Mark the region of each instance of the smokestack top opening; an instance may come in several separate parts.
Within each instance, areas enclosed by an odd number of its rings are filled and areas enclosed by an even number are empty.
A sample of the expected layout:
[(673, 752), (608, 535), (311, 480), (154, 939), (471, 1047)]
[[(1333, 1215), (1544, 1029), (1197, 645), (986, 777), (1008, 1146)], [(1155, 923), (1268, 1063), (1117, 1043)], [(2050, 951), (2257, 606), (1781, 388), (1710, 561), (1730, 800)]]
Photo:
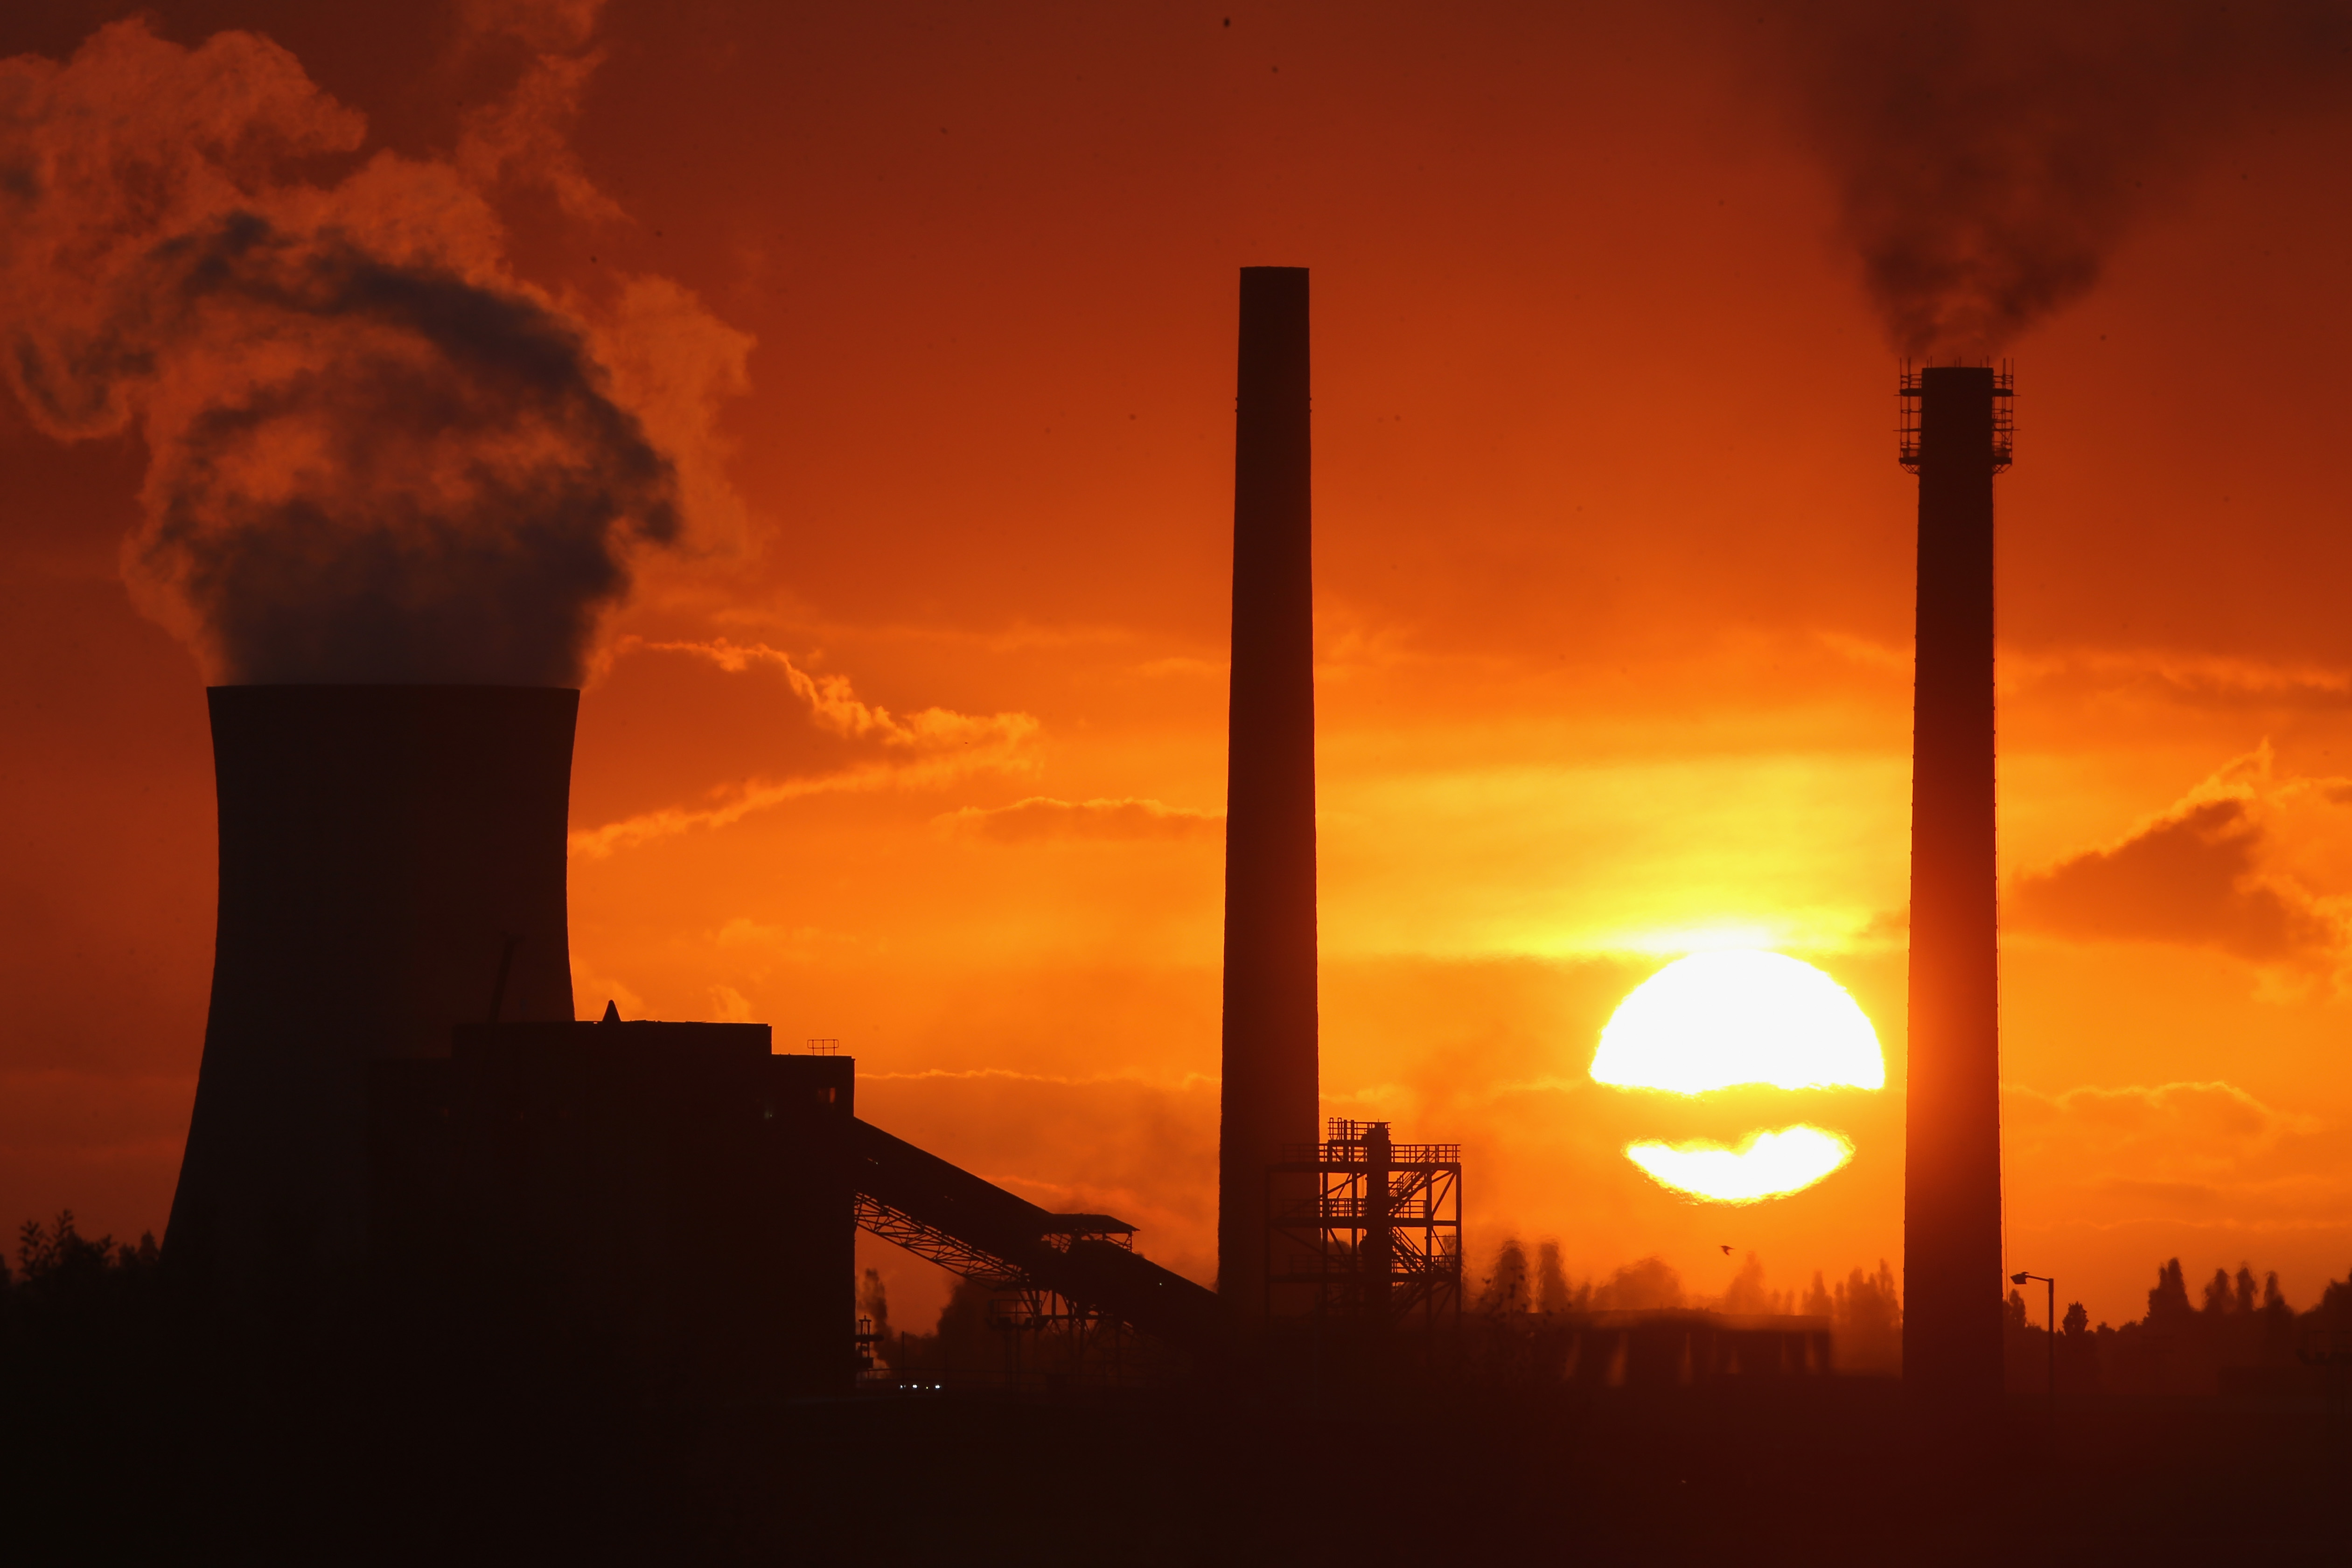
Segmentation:
[(1917, 475), (1924, 460), (1932, 467), (1953, 465), (1970, 468), (1989, 461), (1990, 474), (2005, 472), (2013, 463), (2014, 375), (2010, 362), (1936, 364), (1931, 361), (1915, 367), (1906, 360), (1898, 381), (1898, 460), (1901, 466)]

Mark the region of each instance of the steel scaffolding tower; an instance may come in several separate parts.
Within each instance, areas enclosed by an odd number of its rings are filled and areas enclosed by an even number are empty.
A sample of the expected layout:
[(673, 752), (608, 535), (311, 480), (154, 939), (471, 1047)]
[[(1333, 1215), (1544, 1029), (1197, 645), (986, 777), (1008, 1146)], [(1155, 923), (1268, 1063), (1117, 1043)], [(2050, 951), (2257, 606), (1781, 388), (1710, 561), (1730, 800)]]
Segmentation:
[(1388, 1123), (1332, 1118), (1325, 1142), (1282, 1146), (1282, 1159), (1269, 1169), (1266, 1288), (1269, 1314), (1304, 1294), (1317, 1325), (1351, 1323), (1375, 1333), (1414, 1323), (1425, 1329), (1459, 1326), (1462, 1302), (1461, 1160), (1458, 1144), (1394, 1144)]

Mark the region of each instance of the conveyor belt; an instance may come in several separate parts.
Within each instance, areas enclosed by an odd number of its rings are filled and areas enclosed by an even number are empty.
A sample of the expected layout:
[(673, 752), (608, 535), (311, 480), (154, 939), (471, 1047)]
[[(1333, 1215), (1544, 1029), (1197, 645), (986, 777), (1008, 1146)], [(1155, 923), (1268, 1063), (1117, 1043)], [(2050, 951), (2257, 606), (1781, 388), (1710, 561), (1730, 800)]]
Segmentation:
[(860, 1223), (876, 1233), (912, 1248), (970, 1277), (996, 1282), (1026, 1280), (1186, 1351), (1212, 1354), (1223, 1343), (1225, 1320), (1214, 1293), (1105, 1238), (1133, 1229), (1105, 1216), (1056, 1215), (859, 1119), (852, 1131), (852, 1162)]

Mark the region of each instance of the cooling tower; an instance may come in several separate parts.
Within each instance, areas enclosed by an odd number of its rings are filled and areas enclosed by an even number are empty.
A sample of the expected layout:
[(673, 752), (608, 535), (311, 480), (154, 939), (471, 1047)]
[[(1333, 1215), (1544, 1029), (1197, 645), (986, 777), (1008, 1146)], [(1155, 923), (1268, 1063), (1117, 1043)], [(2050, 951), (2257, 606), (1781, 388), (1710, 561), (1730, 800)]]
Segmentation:
[(454, 1024), (572, 1018), (565, 893), (568, 785), (578, 693), (568, 689), (474, 686), (251, 685), (209, 691), (218, 794), (219, 889), (215, 968), (194, 1116), (166, 1239), (173, 1269), (220, 1300), (236, 1300), (288, 1270), (357, 1262), (366, 1233), (366, 1062), (376, 1058), (447, 1057)]
[(1933, 366), (1905, 379), (1905, 461), (1919, 476), (1912, 885), (1910, 909), (1905, 1261), (1904, 1373), (1906, 1385), (1938, 1406), (1990, 1406), (2002, 1388), (2002, 1256), (1998, 1080), (1998, 954), (1996, 894), (1993, 478), (2010, 460), (2009, 380), (1986, 367)]
[(1241, 271), (1235, 476), (1220, 1155), (1219, 1294), (1237, 1311), (1254, 1315), (1266, 1311), (1268, 1170), (1286, 1145), (1312, 1145), (1318, 1136), (1318, 1050), (1312, 613), (1308, 276), (1305, 268), (1251, 267)]

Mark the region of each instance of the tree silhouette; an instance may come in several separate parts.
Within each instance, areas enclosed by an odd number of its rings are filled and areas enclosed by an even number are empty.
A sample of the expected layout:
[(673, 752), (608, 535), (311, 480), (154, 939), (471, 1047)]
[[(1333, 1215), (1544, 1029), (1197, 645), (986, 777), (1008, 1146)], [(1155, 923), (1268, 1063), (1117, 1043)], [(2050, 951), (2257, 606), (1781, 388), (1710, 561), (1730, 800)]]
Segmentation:
[(2058, 1379), (2061, 1390), (2070, 1394), (2095, 1393), (2100, 1386), (2099, 1343), (2092, 1328), (2088, 1312), (2083, 1302), (2077, 1301), (2069, 1304), (2063, 1316), (2057, 1353)]
[[(20, 1227), (18, 1258), (24, 1282), (27, 1287), (39, 1287), (54, 1281), (68, 1283), (90, 1279), (117, 1262), (117, 1248), (110, 1235), (92, 1240), (79, 1235), (71, 1209), (61, 1210), (53, 1228), (45, 1228), (38, 1221), (27, 1220)], [(121, 1249), (121, 1267), (135, 1268), (159, 1261), (159, 1251), (151, 1233), (143, 1236), (137, 1249), (126, 1244)]]
[(1531, 1307), (1528, 1260), (1522, 1244), (1515, 1238), (1507, 1239), (1499, 1249), (1493, 1270), (1484, 1284), (1475, 1302), (1475, 1310), (1490, 1318), (1527, 1312)]
[(2151, 1326), (2172, 1327), (2185, 1322), (2191, 1310), (2180, 1261), (2176, 1256), (2159, 1267), (2157, 1284), (2147, 1292), (2148, 1308), (2146, 1322)]
[(1721, 1306), (1724, 1312), (1741, 1315), (1781, 1315), (1790, 1312), (1791, 1302), (1788, 1293), (1771, 1291), (1766, 1284), (1763, 1267), (1757, 1253), (1749, 1251), (1727, 1290)]
[(1679, 1273), (1659, 1257), (1649, 1256), (1615, 1269), (1609, 1280), (1594, 1288), (1591, 1299), (1595, 1311), (1654, 1311), (1679, 1309), (1685, 1304)]
[(1836, 1363), (1841, 1371), (1893, 1374), (1901, 1371), (1902, 1313), (1895, 1278), (1888, 1262), (1882, 1259), (1875, 1272), (1867, 1275), (1858, 1267), (1836, 1287), (1832, 1299), (1832, 1338)]
[(1555, 1240), (1546, 1240), (1539, 1245), (1536, 1306), (1538, 1311), (1549, 1317), (1557, 1317), (1576, 1310), (1579, 1305), (1576, 1293), (1571, 1291), (1563, 1270), (1559, 1244)]

